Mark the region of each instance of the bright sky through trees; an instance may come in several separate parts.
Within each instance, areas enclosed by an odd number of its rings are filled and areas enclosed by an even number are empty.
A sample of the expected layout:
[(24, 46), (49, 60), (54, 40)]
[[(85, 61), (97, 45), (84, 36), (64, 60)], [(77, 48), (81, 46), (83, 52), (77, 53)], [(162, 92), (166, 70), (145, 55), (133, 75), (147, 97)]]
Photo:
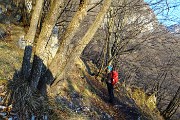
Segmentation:
[(143, 1), (147, 2), (154, 11), (157, 17), (157, 18), (161, 24), (162, 23), (164, 25), (169, 26), (175, 24), (180, 24), (180, 0), (145, 0)]

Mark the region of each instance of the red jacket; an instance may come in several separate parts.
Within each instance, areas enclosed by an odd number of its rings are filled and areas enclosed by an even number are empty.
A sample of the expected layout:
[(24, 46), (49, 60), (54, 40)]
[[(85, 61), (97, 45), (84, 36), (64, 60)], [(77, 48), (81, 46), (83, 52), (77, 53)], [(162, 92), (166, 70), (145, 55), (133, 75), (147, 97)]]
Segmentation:
[(111, 81), (112, 85), (115, 85), (118, 81), (118, 72), (116, 71), (112, 71), (111, 74)]

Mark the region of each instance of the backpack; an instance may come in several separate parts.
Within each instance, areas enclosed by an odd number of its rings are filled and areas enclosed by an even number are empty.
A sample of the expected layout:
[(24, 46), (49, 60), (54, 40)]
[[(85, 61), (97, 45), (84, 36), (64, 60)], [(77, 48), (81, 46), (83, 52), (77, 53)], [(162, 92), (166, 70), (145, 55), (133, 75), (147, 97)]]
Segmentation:
[(118, 81), (118, 72), (116, 71), (112, 71), (111, 73), (112, 83), (111, 81), (112, 85), (115, 85)]

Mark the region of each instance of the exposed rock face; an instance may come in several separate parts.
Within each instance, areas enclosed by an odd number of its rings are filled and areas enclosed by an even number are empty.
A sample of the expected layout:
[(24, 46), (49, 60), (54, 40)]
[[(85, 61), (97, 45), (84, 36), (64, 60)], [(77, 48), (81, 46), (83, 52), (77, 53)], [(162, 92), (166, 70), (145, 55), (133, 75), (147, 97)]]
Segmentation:
[(18, 47), (21, 49), (25, 49), (26, 43), (25, 39), (24, 41), (24, 36), (20, 36), (18, 42)]
[[(130, 30), (130, 27), (134, 26), (139, 28), (141, 33), (147, 32), (147, 31), (151, 32), (156, 28), (158, 24), (158, 20), (157, 20), (155, 15), (152, 9), (142, 0), (128, 0), (126, 1), (114, 1), (112, 6), (114, 6), (110, 8), (112, 13), (109, 14), (113, 14), (114, 11), (118, 11), (116, 9), (120, 7), (124, 7), (121, 11), (120, 9), (118, 14), (117, 14), (119, 21), (117, 22), (122, 22), (123, 25), (122, 26), (126, 29), (125, 27), (128, 27)], [(108, 14), (105, 18), (104, 22), (102, 26), (104, 26), (105, 23), (106, 25), (108, 21), (110, 22), (114, 22), (114, 20), (109, 20), (115, 18), (107, 18), (113, 16)], [(128, 10), (123, 10), (126, 9)], [(115, 22), (117, 21), (116, 19)], [(115, 6), (117, 7), (114, 7)]]
[(47, 52), (48, 56), (47, 54), (48, 58), (48, 65), (50, 62), (54, 57), (57, 51), (59, 46), (58, 41), (59, 41), (58, 38), (59, 31), (59, 27), (55, 26), (53, 29), (50, 39), (48, 44), (51, 46), (48, 46), (47, 50), (48, 48), (48, 54)]

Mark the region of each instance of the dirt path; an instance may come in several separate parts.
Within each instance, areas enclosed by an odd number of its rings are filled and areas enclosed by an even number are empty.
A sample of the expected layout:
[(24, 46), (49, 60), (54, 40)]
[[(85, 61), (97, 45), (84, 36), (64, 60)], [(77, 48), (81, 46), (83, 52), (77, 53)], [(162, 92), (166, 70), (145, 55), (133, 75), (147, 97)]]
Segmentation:
[(141, 115), (140, 110), (136, 105), (134, 101), (132, 99), (128, 98), (126, 94), (123, 90), (119, 84), (118, 84), (116, 89), (114, 90), (115, 96), (115, 100), (113, 104), (108, 103), (108, 95), (106, 85), (100, 81), (94, 78), (94, 76), (90, 76), (87, 72), (85, 76), (86, 78), (86, 80), (91, 86), (95, 91), (95, 92), (99, 97), (102, 101), (101, 104), (95, 102), (97, 101), (93, 100), (93, 104), (101, 108), (106, 112), (112, 116), (114, 120), (139, 120), (143, 118), (143, 120), (144, 120), (148, 119)]

